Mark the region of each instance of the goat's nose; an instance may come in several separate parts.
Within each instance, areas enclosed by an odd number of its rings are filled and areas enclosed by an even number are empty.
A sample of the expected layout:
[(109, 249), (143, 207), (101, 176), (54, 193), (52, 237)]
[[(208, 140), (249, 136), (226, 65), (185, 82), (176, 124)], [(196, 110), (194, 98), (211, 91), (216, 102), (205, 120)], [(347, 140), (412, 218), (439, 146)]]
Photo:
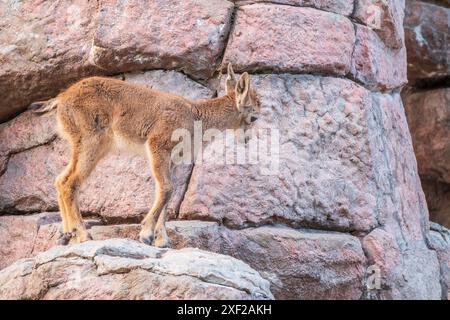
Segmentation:
[(257, 117), (251, 116), (250, 121), (253, 122), (257, 120)]

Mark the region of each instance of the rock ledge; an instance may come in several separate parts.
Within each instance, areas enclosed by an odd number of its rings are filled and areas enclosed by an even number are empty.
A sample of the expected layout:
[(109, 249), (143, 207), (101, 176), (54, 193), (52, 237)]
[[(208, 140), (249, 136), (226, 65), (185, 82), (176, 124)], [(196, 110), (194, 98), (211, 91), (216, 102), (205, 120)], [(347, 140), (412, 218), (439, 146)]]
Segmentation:
[(269, 282), (261, 277), (257, 272), (241, 261), (231, 257), (191, 248), (185, 248), (180, 250), (162, 249), (147, 246), (131, 240), (119, 239), (112, 239), (101, 241), (91, 241), (72, 246), (57, 246), (30, 259), (20, 260), (0, 272), (0, 299), (204, 299), (273, 299), (269, 286)]

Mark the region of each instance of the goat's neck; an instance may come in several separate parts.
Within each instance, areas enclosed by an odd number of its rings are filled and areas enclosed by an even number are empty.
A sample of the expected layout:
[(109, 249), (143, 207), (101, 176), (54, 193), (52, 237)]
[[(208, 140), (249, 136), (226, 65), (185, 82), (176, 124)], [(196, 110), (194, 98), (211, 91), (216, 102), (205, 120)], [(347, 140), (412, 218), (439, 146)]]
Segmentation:
[(241, 117), (238, 111), (237, 111), (233, 97), (229, 96), (220, 97), (211, 99), (196, 101), (192, 103), (192, 111), (198, 119), (202, 121), (202, 126), (204, 130), (211, 128), (215, 128), (219, 130), (231, 129), (235, 129), (239, 127), (242, 121)]

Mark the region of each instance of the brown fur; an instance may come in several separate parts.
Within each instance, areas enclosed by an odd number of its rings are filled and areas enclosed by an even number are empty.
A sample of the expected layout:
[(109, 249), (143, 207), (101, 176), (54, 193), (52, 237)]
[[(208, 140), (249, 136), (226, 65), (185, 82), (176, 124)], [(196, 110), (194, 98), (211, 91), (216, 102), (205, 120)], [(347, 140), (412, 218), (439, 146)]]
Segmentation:
[(152, 208), (142, 222), (140, 240), (151, 245), (155, 236), (155, 245), (162, 247), (169, 245), (165, 227), (166, 215), (165, 207), (172, 193), (172, 182), (170, 176), (171, 150), (177, 142), (170, 141), (172, 133), (175, 129), (184, 128), (193, 133), (194, 121), (201, 120), (203, 129), (214, 128), (221, 130), (228, 128), (236, 129), (250, 123), (250, 118), (259, 111), (259, 104), (255, 93), (250, 89), (249, 76), (245, 72), (237, 82), (229, 64), (225, 96), (206, 100), (192, 101), (172, 94), (160, 92), (111, 78), (93, 77), (81, 80), (47, 103), (38, 102), (33, 105), (34, 112), (42, 113), (57, 108), (57, 120), (60, 133), (70, 144), (71, 156), (69, 164), (55, 181), (64, 232), (63, 243), (71, 238), (71, 242), (81, 242), (90, 238), (82, 219), (77, 200), (78, 192), (82, 184), (88, 177), (99, 161), (111, 150), (115, 148), (146, 152), (150, 161), (150, 166), (155, 182), (155, 198)]

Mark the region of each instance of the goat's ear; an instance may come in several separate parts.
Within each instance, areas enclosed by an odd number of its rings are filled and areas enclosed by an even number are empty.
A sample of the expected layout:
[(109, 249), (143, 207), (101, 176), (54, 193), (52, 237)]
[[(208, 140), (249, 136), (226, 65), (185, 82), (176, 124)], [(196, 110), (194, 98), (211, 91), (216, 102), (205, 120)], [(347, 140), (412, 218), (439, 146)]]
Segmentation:
[(236, 102), (238, 110), (241, 111), (242, 107), (244, 104), (247, 98), (250, 88), (250, 81), (249, 74), (246, 72), (240, 76), (235, 88), (236, 96)]
[(234, 88), (235, 90), (236, 82), (235, 76), (231, 63), (229, 63), (227, 69), (226, 87), (225, 87), (227, 95), (232, 92), (233, 92)]

